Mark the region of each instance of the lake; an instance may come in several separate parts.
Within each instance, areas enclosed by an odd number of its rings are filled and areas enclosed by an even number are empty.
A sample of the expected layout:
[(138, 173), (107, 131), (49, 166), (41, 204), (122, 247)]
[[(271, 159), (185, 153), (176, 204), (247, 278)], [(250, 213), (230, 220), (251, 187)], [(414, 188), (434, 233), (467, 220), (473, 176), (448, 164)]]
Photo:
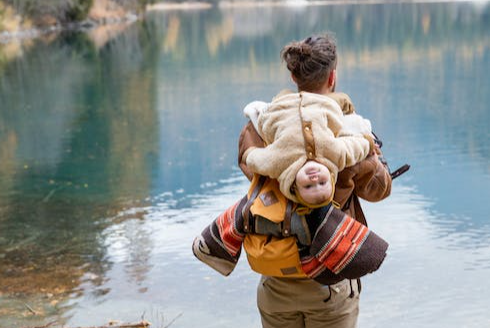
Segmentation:
[(378, 272), (364, 278), (359, 323), (362, 328), (425, 327), (490, 327), (490, 219), (490, 3), (481, 1), (446, 3), (336, 4), (288, 2), (258, 6), (222, 4), (195, 10), (153, 10), (135, 24), (102, 27), (86, 32), (70, 32), (0, 45), (0, 328), (42, 325), (54, 321), (67, 326), (98, 326), (112, 319), (128, 321), (150, 320), (154, 327), (249, 328), (261, 326), (254, 294), (259, 277), (248, 268), (244, 255), (230, 277), (223, 277), (194, 258), (191, 249), (192, 240), (212, 219), (246, 193), (249, 184), (237, 166), (238, 133), (246, 121), (241, 109), (251, 100), (269, 100), (281, 89), (294, 87), (278, 53), (287, 42), (325, 31), (335, 32), (339, 47), (338, 89), (350, 94), (360, 114), (370, 119), (392, 169), (409, 162), (411, 170), (393, 182), (392, 196), (379, 203), (363, 203), (371, 229), (391, 243), (388, 256)]

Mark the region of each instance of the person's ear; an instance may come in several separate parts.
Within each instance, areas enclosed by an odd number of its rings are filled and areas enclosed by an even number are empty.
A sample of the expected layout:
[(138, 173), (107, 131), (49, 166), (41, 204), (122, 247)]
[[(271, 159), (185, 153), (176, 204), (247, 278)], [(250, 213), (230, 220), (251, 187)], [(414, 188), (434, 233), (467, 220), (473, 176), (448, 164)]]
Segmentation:
[(332, 90), (330, 91), (334, 91), (336, 82), (336, 69), (333, 69), (330, 73), (328, 79), (328, 87)]
[(295, 84), (297, 84), (297, 80), (293, 73), (291, 73), (291, 78)]

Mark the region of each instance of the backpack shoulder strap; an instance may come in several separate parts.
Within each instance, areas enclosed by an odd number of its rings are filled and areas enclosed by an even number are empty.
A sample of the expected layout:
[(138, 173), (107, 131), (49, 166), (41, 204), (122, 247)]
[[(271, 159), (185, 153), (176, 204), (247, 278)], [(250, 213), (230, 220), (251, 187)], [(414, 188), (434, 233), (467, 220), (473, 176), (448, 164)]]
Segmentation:
[(293, 211), (293, 205), (294, 205), (292, 201), (288, 200), (287, 202), (286, 209), (283, 222), (282, 223), (282, 233), (283, 237), (289, 237), (291, 234), (291, 218)]
[(266, 178), (265, 176), (257, 175), (255, 175), (254, 178), (258, 176), (258, 180), (249, 197), (245, 205), (242, 210), (243, 222), (243, 229), (245, 233), (247, 233), (251, 232), (251, 220), (250, 209), (255, 199), (256, 199), (260, 192), (265, 182)]

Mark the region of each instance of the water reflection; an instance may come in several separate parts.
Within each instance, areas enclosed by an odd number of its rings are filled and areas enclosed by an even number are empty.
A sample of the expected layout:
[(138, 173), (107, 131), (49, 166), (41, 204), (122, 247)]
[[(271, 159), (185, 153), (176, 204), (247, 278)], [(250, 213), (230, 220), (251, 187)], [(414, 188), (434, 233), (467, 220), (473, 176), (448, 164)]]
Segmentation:
[[(154, 79), (146, 66), (152, 61), (152, 55), (139, 47), (137, 30), (118, 39), (102, 51), (97, 51), (92, 42), (83, 35), (67, 35), (47, 45), (42, 40), (28, 53), (5, 68), (1, 86), (2, 110), (0, 114), (2, 125), (2, 169), (0, 193), (2, 197), (0, 225), (0, 246), (2, 282), (2, 295), (26, 300), (37, 314), (57, 314), (63, 311), (62, 301), (71, 295), (81, 294), (80, 284), (90, 282), (92, 288), (103, 285), (106, 270), (112, 265), (105, 255), (106, 251), (102, 232), (110, 223), (103, 219), (113, 216), (126, 207), (134, 206), (146, 198), (151, 187), (151, 168), (158, 126), (149, 92), (153, 89)], [(2, 308), (21, 317), (27, 312), (20, 302)], [(127, 52), (129, 46), (141, 52)], [(106, 61), (117, 54), (118, 61)]]
[[(205, 327), (255, 327), (259, 325), (254, 300), (256, 278), (242, 262), (231, 277), (224, 279), (192, 258), (189, 248), (192, 238), (217, 214), (245, 192), (247, 184), (236, 167), (236, 146), (239, 130), (245, 121), (240, 110), (251, 99), (269, 99), (281, 88), (292, 87), (277, 54), (285, 43), (317, 31), (334, 30), (340, 45), (339, 87), (353, 97), (360, 113), (372, 119), (393, 167), (408, 161), (413, 169), (397, 181), (392, 197), (386, 202), (367, 206), (372, 227), (391, 242), (391, 254), (381, 273), (368, 278), (361, 320), (363, 326), (390, 327), (397, 325), (424, 327), (437, 320), (447, 327), (471, 326), (463, 319), (472, 316), (474, 327), (489, 324), (484, 310), (489, 304), (469, 283), (465, 290), (454, 282), (482, 281), (490, 270), (486, 200), (490, 197), (488, 110), (490, 81), (484, 69), (489, 66), (490, 5), (462, 4), (410, 4), (240, 8), (224, 6), (194, 11), (155, 11), (126, 29), (118, 26), (97, 34), (65, 34), (18, 45), (3, 45), (0, 66), (0, 297), (0, 326), (18, 326), (48, 322), (52, 317), (71, 325), (99, 325), (111, 318), (135, 321), (144, 313), (164, 314), (166, 322), (178, 316), (175, 326), (190, 327), (198, 321)], [(472, 308), (462, 306), (460, 314), (445, 315), (453, 299), (473, 301)], [(449, 276), (440, 278), (441, 267)], [(24, 303), (36, 311), (33, 316)]]

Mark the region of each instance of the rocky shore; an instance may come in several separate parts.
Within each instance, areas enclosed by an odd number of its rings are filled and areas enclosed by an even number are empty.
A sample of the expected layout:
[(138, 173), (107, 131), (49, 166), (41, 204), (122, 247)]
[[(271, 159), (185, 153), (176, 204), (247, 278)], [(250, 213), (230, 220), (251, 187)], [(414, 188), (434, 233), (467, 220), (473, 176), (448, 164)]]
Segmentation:
[[(90, 1), (88, 6), (86, 0), (84, 7), (76, 6), (76, 1), (70, 0), (59, 0), (56, 5), (52, 5), (34, 4), (38, 7), (28, 6), (29, 0), (23, 1), (0, 1), (0, 43), (8, 43), (13, 40), (26, 39), (38, 37), (42, 35), (59, 32), (63, 30), (89, 30), (101, 25), (125, 23), (131, 22), (137, 20), (144, 12), (147, 1), (135, 0), (98, 0)], [(70, 3), (69, 7), (66, 3)]]

